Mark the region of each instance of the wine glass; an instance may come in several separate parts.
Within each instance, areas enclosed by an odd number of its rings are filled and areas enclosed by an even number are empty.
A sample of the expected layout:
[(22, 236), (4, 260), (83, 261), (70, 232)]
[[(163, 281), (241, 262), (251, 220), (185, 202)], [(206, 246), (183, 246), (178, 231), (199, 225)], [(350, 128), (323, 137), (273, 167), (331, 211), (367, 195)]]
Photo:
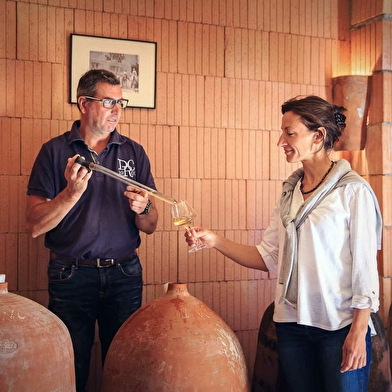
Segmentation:
[[(193, 226), (193, 222), (196, 215), (193, 209), (185, 200), (181, 200), (181, 201), (173, 203), (171, 207), (171, 211), (173, 223), (176, 226), (181, 226), (188, 230)], [(192, 253), (202, 249), (206, 246), (204, 245), (198, 245), (197, 243), (192, 247), (187, 252)]]

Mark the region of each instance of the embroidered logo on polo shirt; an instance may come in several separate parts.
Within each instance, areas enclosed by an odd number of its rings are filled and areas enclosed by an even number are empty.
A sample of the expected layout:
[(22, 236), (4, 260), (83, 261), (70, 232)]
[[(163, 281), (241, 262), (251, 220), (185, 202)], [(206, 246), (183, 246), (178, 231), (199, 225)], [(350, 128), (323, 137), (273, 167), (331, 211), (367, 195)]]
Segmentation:
[(127, 177), (132, 178), (135, 176), (136, 169), (135, 168), (135, 164), (133, 160), (126, 161), (121, 159), (118, 159), (118, 173)]

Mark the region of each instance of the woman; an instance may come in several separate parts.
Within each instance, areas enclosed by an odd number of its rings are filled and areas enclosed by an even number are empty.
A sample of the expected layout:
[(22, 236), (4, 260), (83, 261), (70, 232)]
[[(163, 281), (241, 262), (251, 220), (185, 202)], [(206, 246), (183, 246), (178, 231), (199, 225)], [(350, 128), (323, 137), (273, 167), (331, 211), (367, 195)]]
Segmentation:
[(345, 126), (344, 108), (331, 104), (318, 96), (294, 97), (282, 105), (282, 132), (277, 144), (285, 153), (287, 162), (294, 163), (301, 162), (302, 167), (294, 172), (284, 183), (281, 197), (271, 216), (270, 223), (259, 246), (251, 246), (238, 244), (201, 227), (195, 227), (185, 234), (188, 245), (192, 245), (197, 241), (210, 248), (214, 248), (241, 265), (266, 271), (279, 267), (279, 277), (276, 290), (274, 320), (276, 326), (280, 364), (285, 379), (291, 391), (311, 392), (320, 391), (343, 392), (366, 391), (371, 361), (371, 334), (374, 330), (369, 313), (378, 311), (379, 288), (376, 255), (381, 245), (381, 218), (376, 198), (368, 183), (353, 171), (346, 160), (332, 161), (330, 155), (333, 147), (340, 137)]

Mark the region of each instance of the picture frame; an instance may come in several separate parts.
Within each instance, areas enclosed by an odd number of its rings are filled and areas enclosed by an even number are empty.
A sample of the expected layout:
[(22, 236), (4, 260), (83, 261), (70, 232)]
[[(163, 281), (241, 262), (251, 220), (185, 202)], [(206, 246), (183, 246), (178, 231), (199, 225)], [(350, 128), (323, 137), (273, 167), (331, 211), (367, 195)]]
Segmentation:
[(157, 42), (90, 36), (91, 35), (70, 34), (71, 45), (70, 68), (70, 103), (77, 103), (77, 87), (80, 77), (89, 70), (95, 68), (101, 68), (111, 71), (119, 77), (124, 98), (129, 100), (127, 107), (140, 108), (155, 109), (156, 105), (156, 74)]

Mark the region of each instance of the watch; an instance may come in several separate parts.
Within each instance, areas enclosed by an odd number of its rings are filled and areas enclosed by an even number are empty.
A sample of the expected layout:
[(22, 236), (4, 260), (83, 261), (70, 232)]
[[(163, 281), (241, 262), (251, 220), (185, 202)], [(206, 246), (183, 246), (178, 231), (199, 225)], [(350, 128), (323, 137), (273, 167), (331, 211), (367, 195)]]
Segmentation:
[(143, 211), (138, 215), (144, 215), (148, 214), (152, 206), (152, 203), (149, 199), (148, 201), (144, 210), (145, 211)]

